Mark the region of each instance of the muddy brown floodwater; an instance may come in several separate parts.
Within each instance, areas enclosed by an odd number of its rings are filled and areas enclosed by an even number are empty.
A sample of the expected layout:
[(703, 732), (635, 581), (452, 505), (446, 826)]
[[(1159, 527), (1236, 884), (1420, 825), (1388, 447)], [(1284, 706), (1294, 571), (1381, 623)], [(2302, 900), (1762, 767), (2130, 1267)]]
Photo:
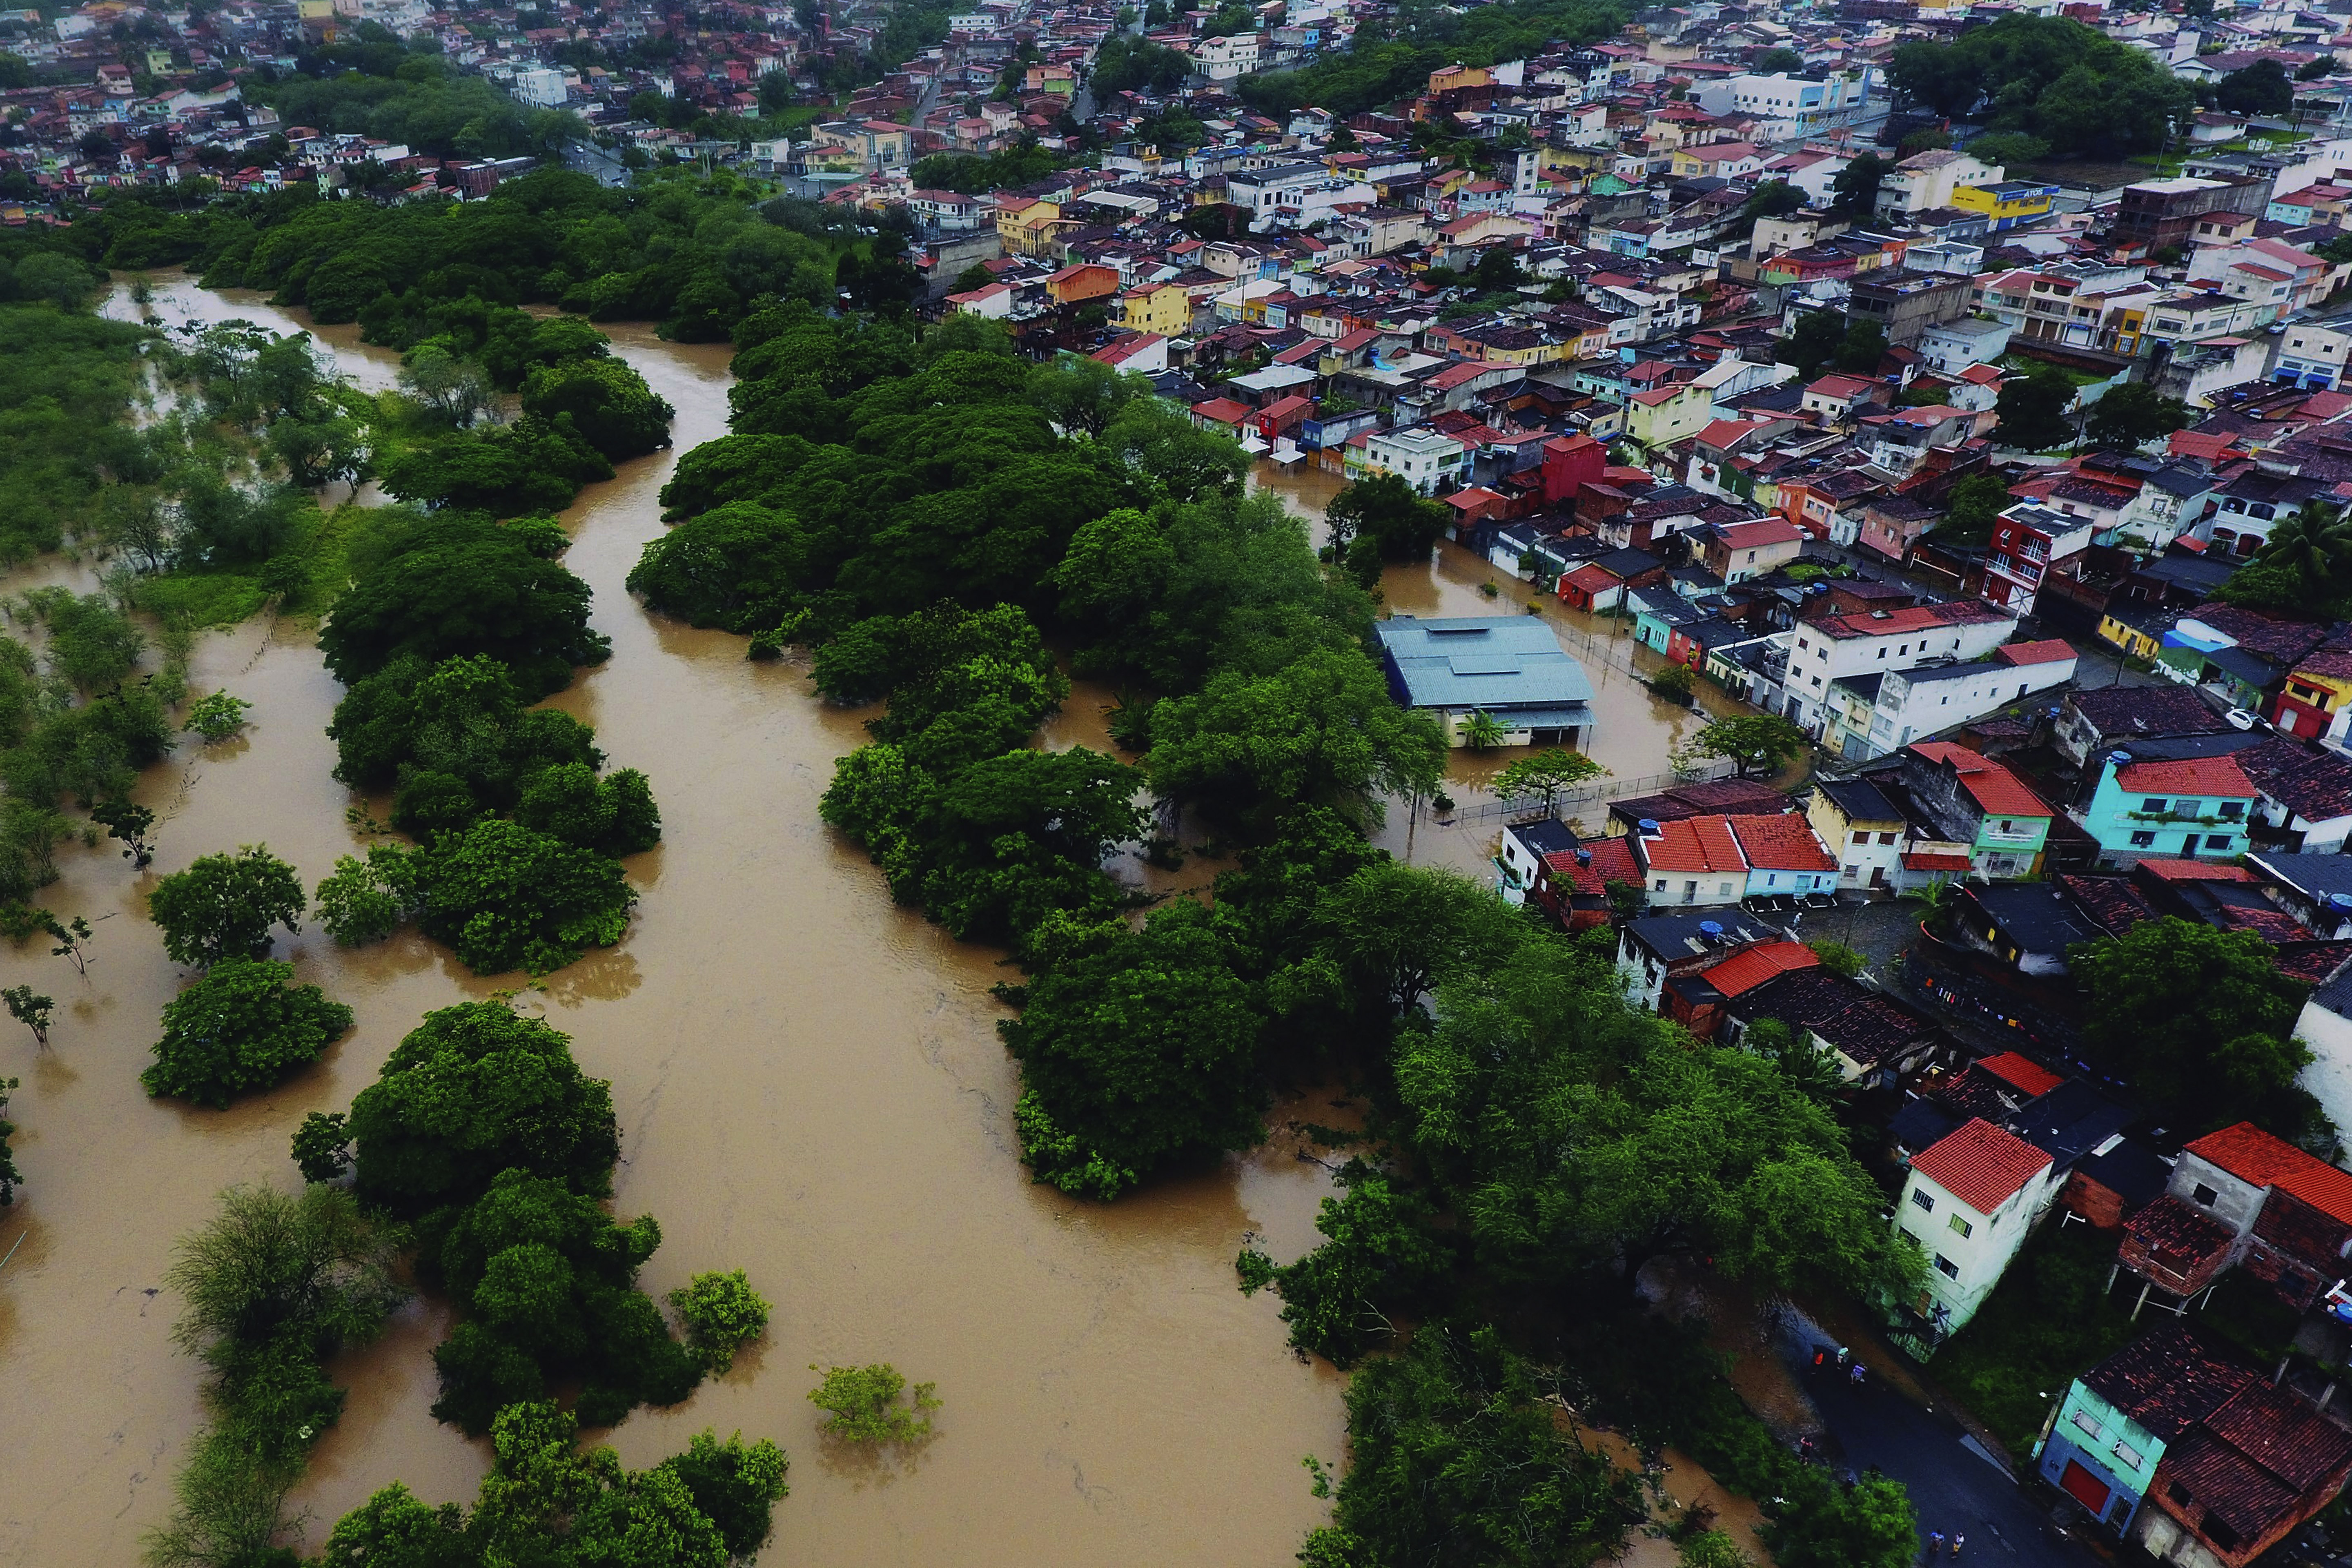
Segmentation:
[[(658, 1215), (665, 1237), (643, 1280), (657, 1295), (702, 1269), (743, 1267), (777, 1308), (769, 1338), (677, 1410), (638, 1413), (610, 1436), (627, 1463), (646, 1466), (707, 1426), (778, 1439), (795, 1461), (765, 1564), (1282, 1564), (1328, 1507), (1309, 1497), (1299, 1457), (1342, 1452), (1341, 1377), (1286, 1354), (1274, 1300), (1238, 1294), (1231, 1259), (1250, 1229), (1285, 1258), (1306, 1249), (1326, 1175), (1284, 1139), (1101, 1208), (1030, 1184), (1013, 1155), (1013, 1069), (995, 1037), (997, 953), (956, 943), (889, 900), (879, 876), (816, 820), (834, 759), (863, 739), (856, 718), (818, 705), (799, 666), (746, 662), (741, 640), (649, 617), (621, 586), (644, 543), (661, 531), (656, 497), (675, 454), (658, 454), (582, 495), (568, 564), (590, 582), (614, 656), (557, 700), (594, 725), (614, 764), (645, 767), (663, 805), (667, 841), (627, 866), (643, 899), (625, 942), (561, 972), (523, 999), (569, 1033), (586, 1068), (612, 1080), (624, 1138), (617, 1209)], [(148, 1100), (137, 1085), (163, 1005), (182, 982), (142, 910), (153, 877), (240, 843), (266, 842), (313, 883), (357, 847), (323, 730), (339, 692), (306, 632), (254, 624), (200, 642), (194, 680), (250, 700), (252, 726), (238, 742), (184, 749), (146, 775), (138, 795), (162, 816), (154, 873), (137, 877), (106, 847), (68, 850), (47, 906), (100, 921), (87, 983), (38, 945), (0, 952), (0, 984), (31, 983), (59, 999), (53, 1050), (38, 1054), (23, 1030), (0, 1032), (0, 1075), (23, 1078), (10, 1111), (26, 1185), (0, 1220), (0, 1424), (17, 1445), (0, 1489), (0, 1563), (122, 1567), (169, 1508), (171, 1481), (200, 1418), (197, 1369), (167, 1338), (178, 1304), (159, 1288), (174, 1238), (204, 1221), (219, 1189), (237, 1182), (293, 1183), (287, 1140), (307, 1111), (342, 1108), (422, 1013), (518, 983), (473, 975), (419, 937), (344, 953), (310, 924), (278, 952), (358, 1013), (357, 1030), (280, 1089), (219, 1113)], [(487, 1451), (430, 1418), (438, 1317), (412, 1307), (385, 1338), (332, 1366), (351, 1399), (298, 1493), (314, 1550), (332, 1519), (396, 1478), (432, 1501), (470, 1500)], [(900, 1465), (838, 1453), (818, 1436), (808, 1364), (876, 1360), (939, 1384), (936, 1438)], [(728, 352), (615, 327), (615, 349), (677, 407), (676, 452), (724, 433)], [(241, 316), (285, 332), (299, 323), (249, 293), (215, 294), (163, 277), (154, 307), (166, 321)], [(343, 328), (319, 332), (351, 374), (385, 385), (394, 362)], [(1279, 1114), (1340, 1120), (1317, 1100)]]
[[(1454, 542), (1441, 542), (1427, 563), (1390, 564), (1379, 585), (1381, 609), (1398, 615), (1452, 617), (1525, 615), (1530, 603), (1580, 664), (1593, 687), (1594, 731), (1581, 749), (1611, 771), (1604, 784), (1627, 795), (1664, 788), (1672, 750), (1714, 717), (1752, 711), (1717, 689), (1701, 682), (1696, 709), (1655, 697), (1641, 679), (1666, 665), (1664, 658), (1633, 642), (1630, 622), (1574, 610)], [(1404, 802), (1391, 802), (1377, 844), (1423, 865), (1441, 865), (1481, 876), (1490, 874), (1500, 821), (1468, 816), (1454, 826), (1411, 822)], [(1324, 541), (1324, 510), (1345, 481), (1304, 463), (1284, 468), (1262, 458), (1249, 477), (1250, 487), (1276, 494), (1288, 510), (1306, 520), (1318, 544)], [(1491, 798), (1488, 783), (1506, 766), (1534, 750), (1518, 746), (1478, 753), (1456, 748), (1448, 757), (1447, 788), (1467, 805)], [(1606, 805), (1581, 803), (1566, 813), (1597, 833), (1605, 820)], [(1481, 591), (1490, 583), (1498, 590), (1492, 598)]]

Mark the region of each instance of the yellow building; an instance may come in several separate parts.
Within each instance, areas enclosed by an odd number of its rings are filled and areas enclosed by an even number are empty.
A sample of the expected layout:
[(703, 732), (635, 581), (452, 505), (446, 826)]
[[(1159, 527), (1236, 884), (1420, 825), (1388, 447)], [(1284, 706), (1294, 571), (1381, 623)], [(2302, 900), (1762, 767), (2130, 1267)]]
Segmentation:
[(1994, 184), (1955, 187), (1951, 198), (1953, 207), (1983, 214), (1991, 219), (1996, 232), (2046, 215), (2053, 209), (2056, 187), (2035, 181), (2005, 181)]
[(2288, 679), (2272, 717), (2280, 729), (2288, 733), (2306, 737), (2325, 736), (2334, 729), (2341, 711), (2352, 699), (2352, 656), (2332, 650), (2314, 653), (2295, 668)]
[(1704, 429), (1714, 417), (1714, 402), (1711, 389), (1689, 383), (1633, 394), (1625, 407), (1625, 434), (1647, 450), (1654, 451)]
[(1043, 254), (1054, 235), (1061, 215), (1057, 205), (1045, 200), (1017, 200), (999, 209), (996, 219), (997, 233), (1006, 248), (1020, 254), (1034, 256)]
[(1447, 91), (1487, 87), (1493, 84), (1493, 78), (1486, 68), (1456, 65), (1432, 71), (1428, 77), (1427, 92), (1433, 95)]
[(1189, 330), (1193, 311), (1188, 289), (1171, 281), (1131, 289), (1121, 297), (1120, 326), (1127, 331), (1155, 333), (1169, 337), (1181, 336)]
[(2128, 610), (2121, 613), (2111, 612), (2104, 616), (2097, 629), (2098, 637), (2132, 658), (2155, 660), (2162, 648), (2162, 629), (2154, 616)]

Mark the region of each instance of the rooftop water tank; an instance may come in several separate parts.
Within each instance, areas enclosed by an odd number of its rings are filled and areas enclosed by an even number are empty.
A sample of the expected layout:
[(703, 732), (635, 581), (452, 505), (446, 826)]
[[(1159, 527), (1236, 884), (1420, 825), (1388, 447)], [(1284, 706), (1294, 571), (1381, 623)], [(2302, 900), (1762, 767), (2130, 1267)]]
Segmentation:
[(1662, 831), (1660, 823), (1656, 820), (1644, 818), (1640, 820), (1637, 826), (1639, 833), (1643, 837), (1656, 836)]
[(1702, 936), (1710, 941), (1720, 940), (1724, 935), (1724, 928), (1719, 922), (1712, 921), (1701, 921), (1699, 930)]

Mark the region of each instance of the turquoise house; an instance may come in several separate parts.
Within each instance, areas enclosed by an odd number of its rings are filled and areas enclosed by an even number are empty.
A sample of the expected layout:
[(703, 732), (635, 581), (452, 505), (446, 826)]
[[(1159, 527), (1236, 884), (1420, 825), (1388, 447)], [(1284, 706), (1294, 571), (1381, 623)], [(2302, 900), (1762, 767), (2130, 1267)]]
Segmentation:
[(1672, 657), (1671, 648), (1675, 630), (1706, 617), (1673, 590), (1662, 586), (1646, 589), (1627, 588), (1622, 605), (1633, 615), (1633, 635), (1636, 641), (1664, 656)]
[(2142, 1337), (2071, 1383), (2035, 1448), (2036, 1466), (2042, 1478), (2063, 1491), (2116, 1536), (2121, 1536), (2136, 1516), (2168, 1446), (2240, 1392), (2257, 1374), (2221, 1355), (2189, 1327), (2177, 1323)]
[(2231, 860), (2248, 850), (2247, 828), (2258, 792), (2235, 759), (2228, 754), (2162, 758), (2149, 753), (2211, 744), (2217, 738), (2147, 742), (2110, 752), (2103, 759), (2097, 788), (2080, 817), (2081, 825), (2099, 841), (2101, 863), (2126, 866), (2148, 858)]

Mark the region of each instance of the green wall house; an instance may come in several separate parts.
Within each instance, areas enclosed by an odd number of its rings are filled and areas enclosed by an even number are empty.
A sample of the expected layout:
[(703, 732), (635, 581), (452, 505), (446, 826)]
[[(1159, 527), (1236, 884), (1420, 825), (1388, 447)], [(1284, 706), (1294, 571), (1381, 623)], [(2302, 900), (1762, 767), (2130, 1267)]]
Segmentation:
[(2064, 1491), (2118, 1539), (2136, 1518), (2169, 1443), (2219, 1408), (2255, 1377), (2255, 1373), (2224, 1357), (2186, 1324), (2174, 1324), (2145, 1335), (2071, 1383), (2036, 1447), (2036, 1465), (2043, 1479)]

